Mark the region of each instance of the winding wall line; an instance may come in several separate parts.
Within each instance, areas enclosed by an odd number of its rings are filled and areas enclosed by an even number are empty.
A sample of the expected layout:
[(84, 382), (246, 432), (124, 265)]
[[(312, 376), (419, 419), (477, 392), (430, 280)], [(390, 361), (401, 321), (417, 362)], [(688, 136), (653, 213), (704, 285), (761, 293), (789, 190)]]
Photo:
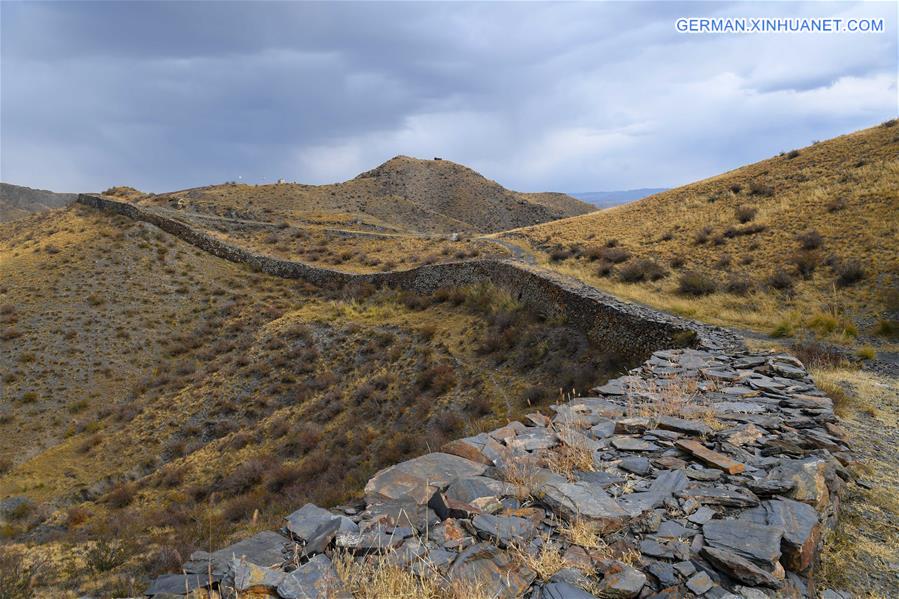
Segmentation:
[(741, 349), (743, 345), (739, 337), (729, 331), (624, 302), (572, 278), (516, 261), (488, 259), (425, 265), (409, 269), (379, 273), (360, 274), (322, 268), (298, 261), (285, 260), (257, 253), (229, 244), (187, 224), (136, 205), (93, 195), (81, 194), (76, 202), (107, 212), (123, 215), (135, 220), (149, 223), (215, 256), (282, 278), (303, 279), (321, 287), (331, 288), (364, 283), (429, 294), (440, 288), (462, 286), (485, 282), (506, 290), (529, 308), (549, 317), (562, 317), (569, 323), (584, 331), (601, 346), (620, 354), (642, 357), (660, 349), (690, 346), (713, 350)]

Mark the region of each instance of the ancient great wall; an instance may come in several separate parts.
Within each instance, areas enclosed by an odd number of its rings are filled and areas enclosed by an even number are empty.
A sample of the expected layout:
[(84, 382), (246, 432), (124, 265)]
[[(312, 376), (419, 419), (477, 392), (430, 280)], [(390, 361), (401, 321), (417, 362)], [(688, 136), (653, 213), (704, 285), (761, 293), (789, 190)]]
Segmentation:
[(618, 353), (641, 356), (662, 348), (697, 347), (709, 349), (740, 348), (742, 344), (738, 337), (727, 331), (622, 301), (574, 279), (513, 260), (475, 260), (425, 265), (405, 270), (366, 274), (358, 274), (323, 268), (298, 261), (284, 260), (253, 252), (220, 240), (186, 223), (133, 204), (93, 195), (81, 194), (77, 201), (82, 204), (151, 224), (213, 255), (277, 277), (306, 280), (318, 286), (327, 287), (366, 283), (429, 294), (442, 287), (455, 287), (486, 282), (505, 290), (530, 308), (550, 316), (561, 316), (568, 322), (587, 332), (595, 342)]
[[(83, 194), (78, 202), (152, 224), (212, 254), (276, 276), (305, 279), (322, 287), (364, 282), (426, 293), (444, 287), (487, 281), (505, 289), (531, 308), (563, 316), (606, 346), (647, 360), (640, 366), (583, 396), (552, 407), (553, 415), (535, 413), (518, 422), (446, 444), (441, 450), (384, 469), (369, 480), (361, 503), (327, 510), (308, 504), (286, 517), (282, 530), (264, 532), (212, 553), (194, 552), (179, 572), (157, 578), (145, 594), (151, 597), (262, 597), (286, 599), (351, 596), (334, 565), (334, 559), (379, 560), (467, 596), (510, 599), (679, 598), (753, 599), (818, 597), (815, 572), (823, 539), (837, 519), (841, 490), (851, 477), (845, 466), (853, 459), (829, 398), (816, 387), (801, 362), (786, 354), (748, 351), (737, 336), (722, 330), (625, 303), (578, 282), (516, 262), (486, 260), (422, 266), (405, 271), (355, 275), (259, 255), (225, 243), (187, 225), (135, 205)], [(556, 563), (550, 573), (538, 564)], [(574, 534), (588, 527), (594, 535)]]

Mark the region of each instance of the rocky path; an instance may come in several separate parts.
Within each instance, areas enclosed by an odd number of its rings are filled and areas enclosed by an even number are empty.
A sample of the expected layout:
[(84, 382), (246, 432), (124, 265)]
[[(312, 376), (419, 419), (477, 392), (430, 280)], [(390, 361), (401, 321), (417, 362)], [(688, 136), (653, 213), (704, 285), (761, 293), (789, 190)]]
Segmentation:
[(482, 237), (477, 240), (487, 243), (491, 243), (503, 247), (511, 253), (513, 259), (517, 260), (529, 265), (537, 265), (537, 260), (534, 254), (518, 245), (505, 240), (494, 237)]
[(224, 597), (243, 596), (281, 598), (350, 596), (333, 563), (349, 559), (350, 569), (378, 563), (405, 569), (444, 588), (479, 588), (479, 596), (534, 599), (645, 598), (715, 598), (816, 597), (815, 571), (823, 533), (833, 525), (851, 457), (829, 400), (817, 389), (799, 362), (784, 354), (671, 350), (657, 352), (639, 368), (594, 390), (596, 395), (553, 406), (553, 416), (534, 414), (493, 431), (448, 443), (442, 450), (384, 469), (367, 482), (364, 503), (327, 510), (308, 504), (286, 517), (283, 530), (263, 533), (214, 553), (195, 552), (180, 573), (160, 577), (146, 592), (151, 597), (181, 596), (210, 586)]

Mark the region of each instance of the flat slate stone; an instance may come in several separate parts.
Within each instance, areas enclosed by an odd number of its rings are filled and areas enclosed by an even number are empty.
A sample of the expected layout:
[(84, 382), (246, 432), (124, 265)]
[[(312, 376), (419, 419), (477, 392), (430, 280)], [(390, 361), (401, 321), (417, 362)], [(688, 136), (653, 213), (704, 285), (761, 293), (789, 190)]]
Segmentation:
[(486, 465), (450, 454), (435, 452), (392, 466), (378, 472), (365, 486), (365, 495), (367, 503), (375, 503), (386, 500), (410, 500), (420, 505), (426, 505), (436, 490), (442, 490), (456, 480), (481, 475), (486, 469)]
[(516, 486), (484, 476), (475, 476), (456, 480), (447, 487), (445, 494), (448, 498), (466, 503), (470, 503), (476, 499), (488, 497), (495, 497), (500, 498), (504, 496), (514, 495), (516, 491)]
[(552, 582), (545, 585), (541, 592), (541, 599), (597, 599), (595, 596), (574, 585), (564, 582)]
[(642, 539), (639, 544), (639, 549), (642, 554), (657, 558), (674, 559), (674, 548), (672, 547), (652, 539)]
[(492, 460), (485, 455), (483, 451), (489, 437), (485, 432), (481, 434), (448, 442), (441, 447), (442, 452), (458, 456), (479, 463), (489, 466), (493, 464)]
[(691, 497), (703, 504), (716, 505), (720, 505), (730, 507), (753, 507), (759, 504), (758, 498), (748, 491), (718, 486), (713, 486), (702, 485), (694, 487), (689, 487), (680, 492), (679, 495), (685, 497)]
[(783, 581), (778, 579), (771, 573), (767, 572), (750, 561), (732, 552), (726, 550), (705, 546), (702, 550), (702, 555), (717, 568), (723, 571), (729, 576), (740, 582), (753, 586), (763, 586), (775, 589), (783, 588)]
[(603, 533), (611, 532), (623, 528), (629, 518), (628, 513), (598, 485), (582, 482), (573, 483), (547, 483), (539, 487), (538, 493), (542, 501), (569, 521), (581, 518), (597, 523)]
[(713, 587), (714, 583), (706, 572), (698, 572), (686, 581), (686, 585), (695, 595), (703, 595)]
[(703, 525), (703, 537), (707, 546), (727, 550), (766, 568), (772, 568), (781, 556), (781, 540), (784, 530), (775, 526), (762, 525), (746, 520), (712, 520)]
[(745, 465), (737, 462), (722, 454), (709, 449), (697, 441), (684, 439), (685, 440), (679, 440), (675, 443), (678, 448), (694, 456), (709, 465), (733, 475), (741, 473), (745, 470)]
[(598, 451), (603, 448), (604, 444), (580, 432), (570, 428), (564, 427), (558, 433), (558, 438), (564, 445), (592, 452)]
[(693, 513), (688, 516), (687, 518), (690, 522), (701, 525), (710, 521), (714, 517), (715, 513), (712, 509), (706, 506), (702, 506)]
[(654, 536), (665, 538), (689, 538), (698, 534), (698, 530), (692, 528), (688, 528), (672, 520), (665, 520), (660, 525)]
[(525, 431), (520, 433), (513, 437), (506, 439), (506, 445), (515, 450), (525, 451), (529, 452), (541, 449), (546, 449), (551, 448), (559, 444), (559, 436), (555, 433), (548, 429), (542, 428), (530, 428)]
[(647, 451), (654, 451), (660, 449), (660, 447), (653, 443), (639, 438), (617, 435), (612, 437), (611, 442), (615, 448), (624, 451), (638, 451), (642, 452)]
[(793, 486), (789, 492), (790, 498), (809, 504), (819, 509), (823, 509), (829, 503), (829, 493), (826, 482), (826, 471), (827, 465), (824, 460), (816, 457), (810, 457), (802, 460), (785, 459), (769, 473), (768, 480), (777, 480)]
[(608, 419), (603, 419), (596, 423), (589, 429), (589, 433), (595, 438), (600, 439), (604, 439), (613, 436), (615, 429), (615, 421)]
[(286, 575), (276, 589), (279, 596), (284, 599), (352, 599), (352, 595), (346, 590), (329, 558), (321, 554), (315, 556), (309, 561)]
[[(335, 519), (339, 521), (338, 530), (342, 532), (350, 532), (358, 528), (348, 517), (336, 515), (329, 511), (307, 502), (303, 507), (286, 517), (288, 530), (301, 541), (307, 541), (319, 531), (322, 525)], [(261, 563), (255, 561), (251, 559), (255, 563)]]
[(662, 416), (657, 419), (657, 425), (660, 429), (673, 431), (684, 434), (693, 435), (706, 435), (712, 432), (711, 428), (703, 422), (694, 420), (690, 420), (669, 416)]
[(512, 558), (509, 554), (488, 543), (479, 543), (468, 548), (457, 557), (447, 573), (448, 580), (475, 585), (487, 596), (503, 599), (513, 599), (522, 595), (530, 586), (537, 574)]
[(692, 562), (686, 560), (681, 562), (675, 563), (673, 567), (679, 572), (682, 576), (687, 577), (691, 576), (696, 570), (696, 569)]
[(786, 568), (795, 572), (805, 571), (814, 561), (821, 536), (821, 529), (817, 513), (814, 508), (807, 504), (785, 498), (783, 499), (763, 501), (761, 505), (743, 513), (740, 518), (782, 529), (783, 533), (781, 548), (783, 554), (781, 561)]
[(287, 574), (281, 570), (263, 567), (250, 563), (245, 560), (234, 558), (231, 567), (234, 574), (234, 589), (241, 593), (248, 592), (252, 593), (275, 592)]
[(653, 561), (646, 568), (651, 575), (656, 578), (662, 587), (669, 587), (679, 583), (679, 579), (673, 566), (665, 562), (657, 561)]
[(649, 473), (652, 468), (649, 460), (644, 457), (629, 457), (621, 460), (618, 467), (626, 471), (641, 475), (645, 475)]
[(639, 595), (645, 585), (647, 580), (645, 574), (638, 570), (625, 564), (616, 562), (606, 571), (600, 584), (600, 595), (605, 598), (616, 599), (630, 599)]
[(197, 589), (204, 588), (208, 585), (208, 579), (203, 579), (199, 575), (181, 574), (169, 574), (156, 577), (144, 594), (149, 596), (170, 594), (168, 595), (183, 595)]
[(524, 542), (533, 537), (536, 528), (534, 523), (527, 519), (511, 516), (496, 516), (488, 514), (476, 515), (472, 520), (472, 524), (479, 534), (496, 541), (502, 546), (507, 546), (514, 541)]

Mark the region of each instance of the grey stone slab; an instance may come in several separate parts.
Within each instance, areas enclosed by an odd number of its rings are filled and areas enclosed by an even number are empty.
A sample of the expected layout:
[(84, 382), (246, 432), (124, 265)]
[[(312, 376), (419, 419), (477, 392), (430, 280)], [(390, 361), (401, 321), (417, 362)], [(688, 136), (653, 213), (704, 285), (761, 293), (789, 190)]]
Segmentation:
[(352, 595), (346, 590), (329, 558), (324, 555), (317, 555), (309, 561), (286, 575), (277, 587), (277, 592), (282, 599), (351, 599)]
[(420, 505), (425, 505), (436, 490), (442, 490), (456, 480), (484, 474), (486, 466), (458, 456), (435, 452), (387, 468), (379, 472), (366, 484), (365, 495), (368, 503), (376, 503), (380, 501), (401, 500), (411, 500)]
[(552, 509), (562, 515), (565, 519), (570, 520), (582, 518), (598, 524), (602, 532), (610, 532), (622, 528), (629, 518), (628, 513), (598, 485), (582, 481), (575, 483), (548, 483), (541, 486), (538, 491), (540, 499)]
[(712, 520), (703, 525), (703, 534), (705, 545), (729, 551), (757, 564), (770, 569), (779, 559), (781, 555), (781, 540), (784, 530), (775, 526), (762, 525), (746, 520)]
[(507, 546), (514, 541), (525, 542), (535, 535), (535, 524), (530, 520), (512, 516), (498, 516), (487, 514), (476, 515), (472, 520), (472, 524), (479, 534), (485, 538), (494, 540), (502, 546)]

